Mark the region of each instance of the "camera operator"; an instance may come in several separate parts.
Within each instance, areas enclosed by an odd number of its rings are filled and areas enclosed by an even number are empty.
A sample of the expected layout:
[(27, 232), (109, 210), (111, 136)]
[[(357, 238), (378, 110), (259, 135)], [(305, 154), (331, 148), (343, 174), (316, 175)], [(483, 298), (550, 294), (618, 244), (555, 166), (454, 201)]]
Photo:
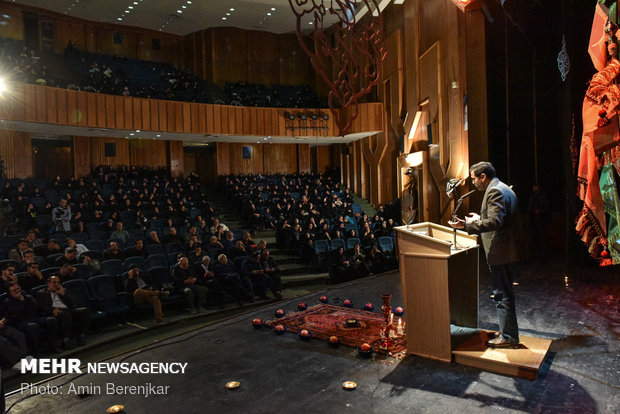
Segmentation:
[(70, 207), (67, 203), (67, 199), (60, 199), (58, 206), (52, 209), (52, 218), (54, 222), (54, 226), (53, 228), (55, 232), (70, 232), (71, 228), (70, 219), (71, 221), (71, 211)]

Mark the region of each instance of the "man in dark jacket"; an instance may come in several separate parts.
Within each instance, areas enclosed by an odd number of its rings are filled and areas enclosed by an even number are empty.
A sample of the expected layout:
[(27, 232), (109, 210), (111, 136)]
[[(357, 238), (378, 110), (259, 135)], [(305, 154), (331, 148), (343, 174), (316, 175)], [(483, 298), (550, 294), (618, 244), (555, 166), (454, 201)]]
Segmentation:
[(177, 264), (172, 267), (171, 271), (174, 281), (175, 288), (180, 292), (184, 294), (186, 301), (191, 313), (199, 313), (201, 306), (206, 306), (208, 287), (198, 284), (198, 278), (193, 275), (189, 265), (189, 261), (184, 255), (180, 255)]
[(495, 170), (490, 162), (480, 162), (470, 167), (470, 177), (477, 190), (484, 192), (480, 215), (471, 212), (465, 220), (457, 219), (448, 223), (453, 227), (464, 230), (471, 234), (480, 234), (486, 255), (493, 283), (493, 295), (496, 305), (499, 322), (500, 335), (488, 341), (487, 346), (499, 348), (517, 347), (519, 343), (519, 336), (515, 305), (515, 298), (513, 286), (513, 264), (519, 259), (515, 241), (515, 229), (518, 216), (518, 205), (516, 196), (512, 189), (497, 178)]
[(86, 308), (78, 308), (70, 295), (60, 283), (60, 279), (56, 276), (50, 276), (47, 281), (47, 288), (36, 292), (36, 299), (41, 309), (41, 313), (47, 317), (54, 317), (57, 321), (59, 331), (61, 335), (61, 343), (64, 348), (70, 348), (70, 338), (73, 336), (78, 345), (85, 345), (85, 334), (89, 324), (89, 310)]
[(8, 324), (21, 331), (26, 335), (27, 342), (35, 357), (40, 356), (41, 348), (39, 336), (42, 331), (50, 352), (58, 352), (56, 345), (56, 338), (57, 322), (54, 317), (40, 316), (41, 310), (39, 305), (32, 296), (22, 291), (18, 283), (10, 282), (7, 288), (9, 293), (3, 300), (1, 306), (5, 308)]

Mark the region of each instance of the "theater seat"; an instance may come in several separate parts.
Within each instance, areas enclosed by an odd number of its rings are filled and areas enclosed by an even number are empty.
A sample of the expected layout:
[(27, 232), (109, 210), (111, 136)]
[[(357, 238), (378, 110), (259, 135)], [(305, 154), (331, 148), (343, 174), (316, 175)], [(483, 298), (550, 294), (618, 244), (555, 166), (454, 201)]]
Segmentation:
[(99, 275), (89, 278), (88, 284), (93, 295), (97, 309), (103, 312), (107, 315), (114, 316), (124, 316), (130, 309), (125, 300), (125, 298), (117, 294), (113, 277), (109, 275)]

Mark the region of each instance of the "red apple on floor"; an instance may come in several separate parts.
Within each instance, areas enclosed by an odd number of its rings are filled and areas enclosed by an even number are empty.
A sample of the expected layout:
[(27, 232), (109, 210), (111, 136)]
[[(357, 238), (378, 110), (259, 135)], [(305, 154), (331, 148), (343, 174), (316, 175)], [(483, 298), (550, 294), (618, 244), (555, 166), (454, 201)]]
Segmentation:
[(360, 350), (367, 352), (371, 350), (372, 348), (368, 343), (364, 343), (360, 346)]
[(262, 319), (258, 318), (254, 318), (256, 319), (253, 319), (252, 323), (254, 327), (259, 328), (263, 326), (263, 322)]
[(283, 334), (285, 331), (285, 327), (282, 325), (280, 324), (275, 326), (274, 330), (276, 334)]
[(328, 300), (327, 296), (321, 296), (319, 299), (319, 301), (325, 304), (329, 301)]
[(349, 299), (345, 299), (343, 303), (344, 306), (347, 307), (352, 307), (353, 304), (352, 303)]
[(298, 310), (303, 311), (307, 309), (307, 304), (303, 302), (300, 302), (298, 305)]
[(370, 311), (374, 310), (374, 305), (370, 302), (369, 302), (365, 304), (364, 307), (365, 310)]
[(331, 337), (330, 335), (329, 341), (330, 343), (335, 344), (339, 342), (339, 338), (337, 336), (333, 335)]
[(310, 335), (309, 331), (304, 329), (300, 331), (300, 335), (303, 337), (306, 337)]
[(281, 318), (281, 317), (285, 316), (285, 311), (282, 309), (278, 309), (277, 311), (276, 309), (275, 315), (277, 318)]

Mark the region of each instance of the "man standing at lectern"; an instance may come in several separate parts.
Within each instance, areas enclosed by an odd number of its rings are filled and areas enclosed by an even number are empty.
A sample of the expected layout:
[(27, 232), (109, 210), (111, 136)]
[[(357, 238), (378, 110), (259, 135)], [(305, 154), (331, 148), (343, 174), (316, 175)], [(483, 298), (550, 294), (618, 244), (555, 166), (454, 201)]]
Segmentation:
[(484, 191), (480, 215), (471, 212), (463, 221), (457, 217), (448, 223), (452, 228), (463, 229), (470, 234), (480, 234), (483, 244), (492, 278), (493, 296), (496, 304), (499, 321), (500, 335), (488, 341), (487, 346), (495, 348), (505, 348), (518, 347), (519, 337), (515, 306), (515, 298), (513, 286), (513, 267), (518, 258), (515, 240), (515, 227), (518, 214), (518, 206), (516, 196), (512, 189), (497, 178), (495, 170), (491, 163), (482, 161), (470, 167), (470, 177), (477, 190)]

